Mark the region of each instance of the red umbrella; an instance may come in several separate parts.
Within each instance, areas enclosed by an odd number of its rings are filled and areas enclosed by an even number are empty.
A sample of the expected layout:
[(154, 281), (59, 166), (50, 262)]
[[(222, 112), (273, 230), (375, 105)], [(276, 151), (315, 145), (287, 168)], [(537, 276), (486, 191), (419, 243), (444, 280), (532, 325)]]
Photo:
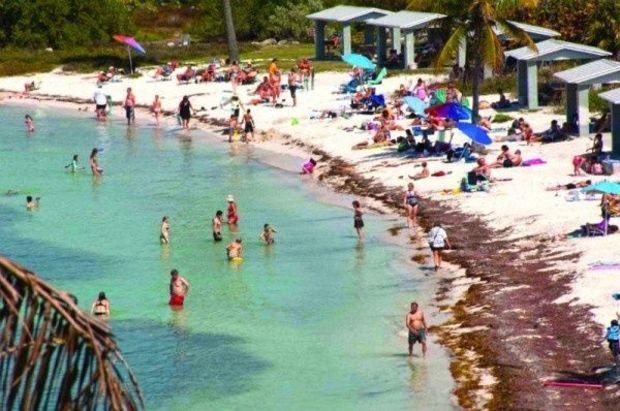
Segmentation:
[(114, 35), (113, 38), (117, 41), (123, 44), (127, 45), (127, 47), (129, 58), (130, 68), (130, 72), (133, 73), (132, 61), (131, 56), (131, 50), (132, 48), (141, 53), (146, 54), (145, 50), (133, 37), (122, 35)]

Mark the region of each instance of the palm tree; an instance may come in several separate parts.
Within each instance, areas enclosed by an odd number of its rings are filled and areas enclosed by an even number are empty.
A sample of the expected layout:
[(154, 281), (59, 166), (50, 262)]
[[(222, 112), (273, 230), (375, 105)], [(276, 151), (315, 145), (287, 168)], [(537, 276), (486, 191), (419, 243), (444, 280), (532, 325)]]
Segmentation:
[(536, 7), (537, 0), (410, 0), (409, 9), (439, 12), (448, 16), (444, 24), (451, 33), (435, 61), (436, 68), (441, 68), (449, 64), (455, 57), (461, 45), (465, 42), (467, 49), (466, 59), (472, 70), (472, 112), (473, 122), (478, 120), (480, 91), (483, 69), (486, 64), (496, 71), (502, 68), (504, 62), (503, 47), (496, 31), (499, 28), (517, 42), (535, 49), (535, 44), (528, 34), (505, 19), (508, 14), (520, 8)]
[[(103, 321), (94, 318), (80, 310), (74, 297), (51, 286), (34, 274), (13, 262), (0, 256), (0, 409), (36, 409), (135, 410), (144, 408), (141, 394), (136, 381), (120, 353), (109, 328)], [(124, 377), (129, 377), (130, 384), (124, 383)]]
[(230, 60), (239, 61), (239, 50), (235, 31), (231, 5), (230, 0), (222, 0), (222, 5), (224, 16), (224, 21), (226, 29), (226, 34), (228, 46), (229, 56)]

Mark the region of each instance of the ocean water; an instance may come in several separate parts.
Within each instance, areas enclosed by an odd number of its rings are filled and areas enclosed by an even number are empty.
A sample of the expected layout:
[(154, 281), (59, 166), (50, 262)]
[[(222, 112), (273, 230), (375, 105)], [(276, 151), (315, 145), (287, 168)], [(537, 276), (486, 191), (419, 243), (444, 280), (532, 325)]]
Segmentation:
[[(446, 354), (433, 343), (426, 359), (405, 357), (404, 319), (410, 300), (430, 301), (433, 290), (424, 272), (408, 262), (404, 247), (387, 240), (387, 228), (395, 222), (376, 216), (366, 215), (367, 243), (358, 247), (347, 198), (328, 202), (296, 174), (270, 167), (258, 161), (256, 152), (246, 147), (229, 147), (218, 137), (189, 137), (179, 131), (142, 127), (127, 129), (119, 119), (100, 127), (89, 117), (47, 108), (0, 107), (1, 136), (0, 143), (0, 252), (30, 268), (55, 285), (77, 295), (80, 305), (87, 310), (99, 291), (105, 291), (112, 304), (111, 325), (126, 358), (137, 375), (149, 410), (219, 410), (247, 408), (261, 410), (302, 410), (451, 409), (451, 382)], [(230, 193), (237, 198), (241, 218), (237, 234), (224, 229), (224, 243), (213, 244), (209, 223), (215, 211), (226, 207), (225, 197)], [(183, 311), (175, 312), (167, 306), (169, 270), (176, 267), (192, 284)], [(73, 175), (63, 168), (76, 153), (85, 167), (92, 147), (103, 148), (99, 161), (105, 171), (102, 179), (92, 179), (89, 170)], [(238, 235), (245, 240), (245, 262), (233, 266), (225, 259), (225, 243)], [(259, 231), (266, 221), (278, 229), (276, 245), (268, 248), (258, 242)], [(159, 224), (164, 214), (171, 218), (171, 245), (163, 248), (158, 242)], [(26, 195), (41, 196), (41, 209), (30, 213), (24, 207)], [(30, 136), (23, 128), (23, 114), (34, 114), (37, 131)], [(20, 195), (6, 196), (7, 190), (18, 190)]]

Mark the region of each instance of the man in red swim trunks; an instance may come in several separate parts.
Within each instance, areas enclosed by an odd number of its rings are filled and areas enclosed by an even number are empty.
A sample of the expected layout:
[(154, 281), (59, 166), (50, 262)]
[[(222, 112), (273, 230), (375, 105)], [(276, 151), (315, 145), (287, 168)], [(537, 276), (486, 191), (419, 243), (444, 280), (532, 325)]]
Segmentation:
[(184, 299), (189, 290), (190, 284), (184, 277), (180, 276), (177, 270), (173, 269), (170, 274), (171, 274), (170, 287), (170, 296), (169, 305), (174, 306), (183, 306)]

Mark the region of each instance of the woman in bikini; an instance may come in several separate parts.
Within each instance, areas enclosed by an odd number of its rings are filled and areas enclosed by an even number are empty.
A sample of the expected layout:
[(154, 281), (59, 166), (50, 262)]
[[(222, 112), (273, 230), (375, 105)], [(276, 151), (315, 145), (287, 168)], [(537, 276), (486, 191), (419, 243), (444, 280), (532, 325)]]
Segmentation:
[(90, 155), (89, 162), (93, 176), (101, 176), (104, 170), (100, 168), (98, 163), (97, 156), (99, 150), (97, 148), (93, 148)]
[(105, 318), (109, 317), (110, 313), (110, 304), (104, 292), (100, 292), (97, 298), (93, 303), (91, 309), (91, 313), (96, 316), (100, 318)]
[(408, 226), (411, 230), (415, 226), (419, 207), (418, 200), (415, 192), (413, 183), (409, 183), (407, 192), (405, 194), (403, 203), (406, 210), (407, 220)]
[(170, 240), (170, 228), (169, 219), (166, 215), (162, 218), (162, 222), (160, 228), (160, 243), (163, 244), (169, 244)]

